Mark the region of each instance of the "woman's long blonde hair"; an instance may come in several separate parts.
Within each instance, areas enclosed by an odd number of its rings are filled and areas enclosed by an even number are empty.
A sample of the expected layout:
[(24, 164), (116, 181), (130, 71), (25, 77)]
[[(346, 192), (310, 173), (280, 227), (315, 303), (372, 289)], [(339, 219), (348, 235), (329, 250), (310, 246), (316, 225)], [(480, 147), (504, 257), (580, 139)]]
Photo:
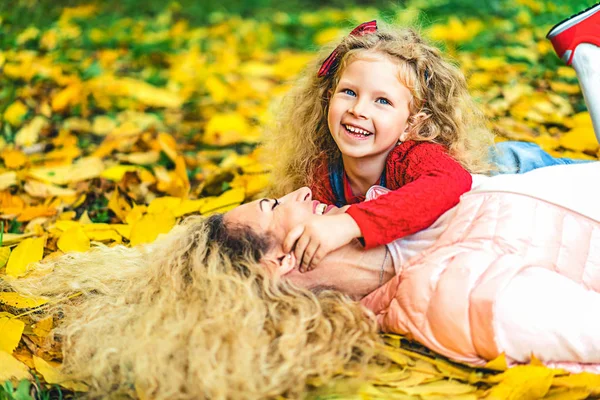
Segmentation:
[[(341, 155), (329, 132), (327, 121), (328, 103), (345, 67), (351, 61), (367, 52), (383, 54), (398, 63), (400, 82), (410, 90), (413, 98), (411, 105), (409, 122), (411, 139), (438, 143), (444, 145), (452, 156), (472, 173), (486, 172), (492, 169), (489, 158), (491, 147), (493, 143), (493, 133), (487, 128), (485, 118), (468, 92), (465, 76), (458, 67), (444, 57), (439, 49), (426, 42), (414, 29), (385, 29), (361, 36), (346, 36), (337, 47), (339, 66), (334, 72), (320, 78), (316, 72), (332, 50), (332, 46), (326, 47), (308, 67), (304, 76), (284, 99), (276, 113), (278, 120), (274, 127), (267, 132), (264, 140), (265, 152), (273, 169), (271, 195), (279, 196), (301, 186), (310, 185), (313, 173), (325, 159), (334, 159)], [(425, 118), (415, 118), (417, 113), (425, 113)]]
[[(220, 214), (207, 219), (191, 218), (164, 239), (145, 247), (128, 248), (124, 247), (100, 248), (84, 253), (73, 253), (38, 265), (32, 276), (9, 283), (0, 281), (0, 289), (17, 291), (23, 294), (46, 297), (53, 305), (37, 318), (53, 315), (57, 324), (54, 334), (62, 340), (65, 372), (90, 385), (90, 397), (112, 394), (144, 394), (147, 399), (259, 399), (280, 396), (299, 397), (309, 377), (329, 378), (344, 367), (362, 365), (372, 356), (378, 339), (376, 325), (362, 307), (341, 294), (330, 291), (315, 294), (270, 277), (268, 273), (257, 261), (270, 246), (269, 238), (259, 236), (242, 226), (226, 228)], [(83, 295), (69, 299), (75, 292)]]

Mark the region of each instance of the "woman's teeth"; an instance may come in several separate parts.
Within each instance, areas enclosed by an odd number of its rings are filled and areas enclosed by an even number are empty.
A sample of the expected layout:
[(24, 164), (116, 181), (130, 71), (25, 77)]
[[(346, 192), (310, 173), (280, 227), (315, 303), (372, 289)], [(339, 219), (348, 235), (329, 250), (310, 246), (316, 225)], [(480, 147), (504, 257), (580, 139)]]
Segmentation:
[(319, 215), (323, 215), (324, 212), (327, 206), (326, 204), (322, 204), (322, 203), (318, 205), (317, 206), (315, 210), (315, 214)]
[(371, 135), (373, 134), (369, 132), (360, 128), (348, 125), (344, 125), (347, 130), (353, 133), (361, 135), (366, 137)]

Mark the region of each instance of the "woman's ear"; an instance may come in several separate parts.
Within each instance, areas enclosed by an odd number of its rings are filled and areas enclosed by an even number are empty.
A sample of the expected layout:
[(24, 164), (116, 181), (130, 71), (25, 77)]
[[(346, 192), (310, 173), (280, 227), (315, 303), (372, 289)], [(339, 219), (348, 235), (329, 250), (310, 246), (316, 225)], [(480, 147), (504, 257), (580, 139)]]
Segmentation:
[(282, 252), (272, 252), (264, 256), (261, 262), (263, 263), (277, 275), (281, 276), (286, 274), (296, 267), (296, 258), (293, 252), (286, 254)]

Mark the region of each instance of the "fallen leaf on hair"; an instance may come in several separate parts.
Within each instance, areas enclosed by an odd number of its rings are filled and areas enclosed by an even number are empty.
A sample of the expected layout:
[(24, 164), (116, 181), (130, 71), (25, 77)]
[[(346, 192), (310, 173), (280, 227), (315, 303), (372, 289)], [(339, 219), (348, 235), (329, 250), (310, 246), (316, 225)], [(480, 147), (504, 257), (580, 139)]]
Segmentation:
[(53, 327), (53, 318), (51, 317), (47, 317), (38, 321), (32, 326), (32, 330), (35, 335), (39, 337), (47, 337), (50, 333)]
[[(6, 267), (6, 274), (13, 277), (19, 277), (25, 275), (28, 270), (28, 266), (32, 263), (38, 262), (42, 259), (46, 238), (44, 237), (39, 237), (37, 238), (31, 238), (25, 239), (16, 246), (12, 251)], [(6, 236), (4, 239), (4, 243), (8, 242)]]
[(80, 382), (77, 382), (73, 380), (59, 370), (60, 364), (44, 360), (41, 358), (34, 355), (33, 358), (36, 371), (40, 373), (46, 382), (50, 384), (57, 384), (70, 390), (82, 392), (86, 392), (88, 389), (86, 385)]
[(40, 306), (47, 303), (47, 301), (43, 299), (39, 298), (35, 298), (27, 297), (15, 292), (0, 292), (0, 304), (3, 304), (20, 309), (33, 308)]
[(14, 318), (14, 315), (6, 312), (0, 312), (0, 332), (2, 333), (0, 336), (0, 350), (10, 354), (19, 344), (25, 325), (22, 321)]
[(24, 364), (16, 359), (8, 352), (0, 350), (0, 382), (5, 382), (5, 381), (14, 379), (16, 380), (27, 379), (31, 379), (31, 376), (29, 372), (29, 368)]

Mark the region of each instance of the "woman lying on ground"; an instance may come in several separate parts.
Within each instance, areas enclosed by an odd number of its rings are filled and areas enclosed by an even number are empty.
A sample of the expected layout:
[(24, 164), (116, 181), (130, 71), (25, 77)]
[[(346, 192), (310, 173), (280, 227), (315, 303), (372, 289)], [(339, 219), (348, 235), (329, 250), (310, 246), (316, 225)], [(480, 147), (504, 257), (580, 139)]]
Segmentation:
[[(90, 384), (95, 393), (131, 392), (135, 389), (153, 398), (262, 398), (285, 394), (297, 397), (309, 376), (329, 377), (345, 366), (363, 363), (372, 357), (378, 338), (376, 329), (408, 335), (436, 351), (455, 360), (479, 366), (505, 352), (509, 363), (527, 362), (532, 355), (551, 366), (600, 372), (600, 321), (578, 311), (600, 309), (600, 216), (598, 191), (575, 182), (593, 182), (600, 173), (600, 163), (547, 167), (521, 175), (503, 175), (490, 178), (472, 191), (428, 229), (385, 246), (366, 251), (357, 241), (329, 255), (312, 272), (298, 273), (293, 255), (283, 254), (283, 240), (290, 228), (309, 218), (319, 218), (319, 207), (306, 187), (276, 200), (264, 199), (243, 205), (223, 215), (191, 219), (154, 245), (133, 248), (117, 247), (72, 254), (40, 264), (31, 277), (12, 282), (12, 288), (22, 293), (45, 297), (54, 304), (48, 311), (58, 317), (57, 332), (62, 339), (66, 371)], [(373, 188), (368, 195), (375, 196), (385, 189)], [(84, 294), (68, 301), (67, 297), (80, 292)], [(341, 212), (329, 206), (326, 212)]]
[[(309, 376), (330, 377), (344, 367), (362, 364), (372, 358), (378, 340), (377, 329), (410, 335), (433, 349), (456, 360), (479, 365), (504, 352), (510, 362), (527, 362), (532, 354), (549, 365), (597, 371), (600, 360), (600, 321), (579, 311), (600, 309), (600, 220), (595, 182), (600, 174), (600, 163), (543, 168), (520, 176), (508, 175), (493, 177), (462, 197), (462, 201), (427, 229), (386, 246), (364, 251), (358, 240), (327, 256), (315, 270), (300, 275), (293, 256), (283, 253), (283, 239), (291, 227), (321, 209), (304, 188), (275, 201), (264, 199), (206, 219), (191, 218), (161, 241), (139, 248), (100, 248), (41, 263), (28, 278), (7, 283), (0, 281), (0, 289), (11, 288), (25, 294), (45, 297), (52, 302), (46, 313), (57, 317), (56, 333), (62, 340), (65, 370), (89, 384), (93, 394), (136, 393), (158, 399), (252, 399), (286, 395), (297, 398)], [(598, 6), (554, 28), (549, 36), (560, 53), (569, 56), (579, 75), (596, 127), (600, 109), (594, 90), (585, 91), (585, 82), (598, 82), (597, 61), (600, 51), (594, 44), (577, 46), (570, 32), (597, 19)], [(509, 159), (520, 167), (526, 155), (528, 168), (548, 164), (536, 150)], [(374, 188), (369, 196), (375, 196), (386, 190)]]

